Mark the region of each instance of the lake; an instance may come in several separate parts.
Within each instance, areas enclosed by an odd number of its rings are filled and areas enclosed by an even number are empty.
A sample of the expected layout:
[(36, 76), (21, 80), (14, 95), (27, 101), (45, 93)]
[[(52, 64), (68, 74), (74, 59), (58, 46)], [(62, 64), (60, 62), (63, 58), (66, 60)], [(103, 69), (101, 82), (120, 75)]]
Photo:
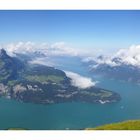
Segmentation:
[(80, 103), (65, 103), (50, 105), (43, 105), (28, 103), (23, 103), (16, 101), (3, 98), (0, 98), (0, 129), (4, 129), (16, 127), (38, 130), (46, 129), (50, 130), (51, 129), (55, 130), (68, 129), (83, 129), (89, 127), (93, 127), (109, 123), (132, 119), (140, 119), (140, 108), (139, 110), (140, 102), (140, 86), (132, 83), (124, 82), (116, 80), (104, 78), (93, 74), (89, 73), (88, 68), (81, 63), (79, 58), (70, 58), (53, 58), (52, 61), (56, 64), (56, 68), (69, 71), (75, 72), (83, 76), (87, 76), (93, 78), (93, 80), (98, 81), (97, 86), (103, 88), (111, 90), (117, 92), (121, 95), (122, 99), (120, 102), (107, 104), (102, 104)]

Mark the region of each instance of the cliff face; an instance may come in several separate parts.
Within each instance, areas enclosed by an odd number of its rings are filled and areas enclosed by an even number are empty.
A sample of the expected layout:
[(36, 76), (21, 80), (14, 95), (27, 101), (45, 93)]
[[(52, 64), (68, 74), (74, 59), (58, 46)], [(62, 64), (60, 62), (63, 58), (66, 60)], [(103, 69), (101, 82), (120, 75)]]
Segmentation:
[(24, 68), (24, 64), (19, 60), (16, 58), (11, 57), (7, 55), (6, 51), (3, 49), (1, 49), (0, 52), (0, 82), (5, 83), (6, 83), (10, 80), (17, 79), (19, 77), (19, 73), (22, 72), (23, 68)]
[(94, 102), (101, 103), (115, 102), (120, 100), (120, 95), (111, 91), (95, 87), (93, 87), (85, 89), (80, 89), (71, 85), (71, 79), (67, 77), (65, 73), (62, 71), (54, 68), (41, 65), (33, 65), (26, 63), (24, 63), (17, 58), (14, 58), (7, 55), (6, 51), (2, 49), (0, 52), (0, 95), (3, 96), (25, 102), (30, 102), (34, 103), (47, 104), (57, 103), (78, 101), (85, 102), (96, 103)]

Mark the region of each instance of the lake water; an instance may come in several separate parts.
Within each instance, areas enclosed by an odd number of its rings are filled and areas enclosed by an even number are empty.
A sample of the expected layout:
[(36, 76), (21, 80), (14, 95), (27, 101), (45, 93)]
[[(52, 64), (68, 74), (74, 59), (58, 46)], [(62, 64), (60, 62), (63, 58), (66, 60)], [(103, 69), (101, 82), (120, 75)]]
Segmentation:
[(27, 103), (21, 103), (17, 101), (1, 98), (0, 99), (0, 129), (4, 129), (16, 127), (31, 129), (51, 129), (55, 130), (62, 129), (83, 129), (89, 127), (93, 127), (109, 123), (132, 119), (140, 119), (140, 86), (132, 83), (118, 81), (99, 77), (88, 72), (88, 68), (87, 68), (81, 64), (79, 58), (64, 58), (66, 59), (61, 58), (57, 58), (52, 60), (56, 63), (56, 67), (61, 69), (78, 73), (84, 76), (92, 77), (95, 80), (99, 81), (97, 86), (117, 92), (121, 95), (122, 99), (119, 103), (104, 104), (100, 104), (80, 103), (66, 103), (50, 105), (42, 105)]

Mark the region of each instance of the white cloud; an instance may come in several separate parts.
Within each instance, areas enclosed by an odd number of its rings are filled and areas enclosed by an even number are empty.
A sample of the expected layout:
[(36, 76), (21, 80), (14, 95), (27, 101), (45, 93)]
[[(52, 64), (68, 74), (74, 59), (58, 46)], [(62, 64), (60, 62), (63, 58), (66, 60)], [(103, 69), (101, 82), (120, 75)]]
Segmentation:
[(5, 50), (6, 48), (7, 53), (12, 56), (14, 55), (15, 57), (15, 53), (25, 53), (34, 52), (36, 48), (35, 45), (35, 43), (31, 42), (20, 42), (16, 43), (12, 43), (2, 46)]
[[(135, 45), (131, 46), (129, 48), (123, 49), (118, 50), (117, 52), (111, 55), (102, 55), (102, 58), (96, 57), (88, 57), (84, 59), (83, 58), (83, 62), (87, 63), (88, 62), (96, 62), (96, 64), (95, 68), (101, 64), (106, 64), (113, 67), (116, 66), (120, 66), (122, 64), (130, 65), (140, 67), (140, 45)], [(118, 60), (117, 62), (113, 60), (117, 58), (119, 61)]]
[(47, 56), (81, 56), (79, 57), (88, 56), (92, 56), (97, 55), (97, 52), (101, 52), (101, 50), (95, 49), (91, 49), (93, 50), (86, 48), (87, 49), (82, 48), (72, 47), (68, 44), (67, 44), (64, 42), (57, 42), (52, 44), (44, 43), (37, 43), (29, 41), (27, 42), (21, 42), (6, 44), (0, 47), (6, 49), (7, 53), (12, 56), (14, 56), (17, 54), (15, 53), (20, 53), (24, 54), (37, 52), (37, 51), (42, 53), (46, 55)]
[(122, 62), (128, 64), (136, 66), (140, 66), (140, 45), (135, 45), (137, 46), (134, 45), (126, 49), (122, 49), (117, 52), (114, 56), (115, 57), (116, 57), (120, 58)]
[[(28, 54), (32, 53), (39, 52), (47, 56), (76, 56), (89, 57), (83, 60), (85, 62), (94, 61), (98, 63), (96, 64), (105, 64), (109, 65), (113, 67), (115, 66), (119, 66), (122, 63), (140, 67), (140, 45), (136, 45), (130, 46), (131, 47), (125, 49), (121, 49), (117, 52), (111, 55), (105, 56), (104, 55), (102, 59), (100, 59), (96, 57), (98, 53), (97, 54), (98, 50), (101, 54), (101, 50), (82, 49), (75, 48), (71, 47), (67, 44), (64, 42), (57, 42), (52, 44), (42, 43), (36, 43), (28, 41), (29, 42), (20, 42), (7, 44), (0, 47), (6, 49), (7, 53), (12, 56), (14, 55), (15, 57), (16, 53)], [(114, 58), (119, 58), (121, 63), (113, 61)], [(40, 59), (39, 61), (41, 62)]]
[(53, 63), (52, 61), (52, 59), (51, 61), (48, 57), (45, 57), (41, 58), (35, 58), (35, 59), (28, 62), (28, 63), (33, 64), (37, 64), (41, 65), (54, 67), (55, 65), (54, 61)]
[(79, 88), (83, 88), (82, 89), (88, 88), (92, 86), (96, 86), (94, 85), (98, 82), (93, 82), (91, 78), (86, 77), (79, 75), (79, 74), (68, 71), (65, 71), (66, 75), (70, 78), (71, 78), (71, 83), (74, 87), (75, 86)]
[(71, 56), (78, 56), (79, 55), (79, 51), (76, 49), (69, 47), (68, 46), (65, 42), (59, 42), (55, 43), (51, 45), (50, 46), (48, 49), (48, 51), (50, 55), (61, 56), (68, 56), (66, 55)]
[(93, 62), (93, 61), (97, 63), (97, 64), (92, 67), (96, 67), (95, 68), (101, 64), (106, 64), (112, 66), (112, 67), (120, 65), (121, 64), (115, 63), (116, 62), (112, 61), (112, 57), (110, 56), (102, 56), (102, 59), (97, 57), (88, 57), (83, 59), (82, 61), (86, 63), (89, 62)]
[(37, 43), (39, 44), (32, 42), (28, 41), (30, 42), (20, 42), (7, 44), (3, 46), (0, 48), (4, 47), (2, 48), (6, 49), (7, 53), (12, 56), (14, 55), (14, 57), (16, 53), (23, 53), (21, 54), (29, 53), (33, 53), (38, 51), (46, 55), (47, 56), (68, 56), (66, 55), (71, 56), (78, 56), (80, 52), (79, 51), (79, 50), (69, 47), (68, 46), (66, 43), (62, 42), (57, 42), (53, 44), (41, 43)]

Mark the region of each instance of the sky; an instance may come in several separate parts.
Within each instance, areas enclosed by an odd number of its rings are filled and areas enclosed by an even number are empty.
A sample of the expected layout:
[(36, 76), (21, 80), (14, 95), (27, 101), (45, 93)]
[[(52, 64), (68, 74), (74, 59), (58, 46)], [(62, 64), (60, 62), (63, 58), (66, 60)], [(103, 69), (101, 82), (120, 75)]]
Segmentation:
[(70, 46), (77, 48), (85, 48), (89, 49), (91, 48), (107, 50), (111, 51), (129, 47), (132, 45), (136, 45), (140, 44), (140, 11), (109, 11), (99, 10), (101, 11), (87, 10), (88, 11), (82, 10), (49, 10), (51, 11), (45, 10), (47, 11), (0, 11), (0, 44), (7, 43), (23, 41), (24, 42), (28, 41), (35, 42), (44, 42), (48, 43), (63, 42), (67, 43)]

